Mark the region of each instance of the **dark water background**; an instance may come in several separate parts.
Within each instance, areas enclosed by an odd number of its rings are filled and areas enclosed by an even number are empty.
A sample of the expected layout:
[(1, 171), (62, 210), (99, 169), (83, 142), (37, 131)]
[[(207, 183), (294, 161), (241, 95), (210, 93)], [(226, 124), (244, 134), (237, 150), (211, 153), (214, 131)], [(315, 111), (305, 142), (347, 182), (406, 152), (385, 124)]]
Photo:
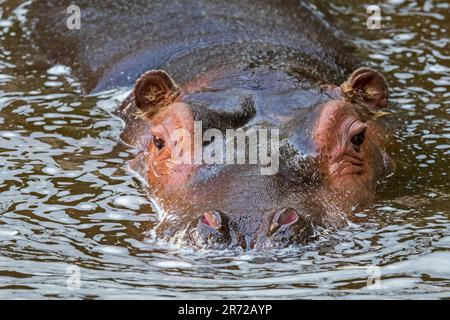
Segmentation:
[[(123, 124), (109, 114), (127, 92), (118, 90), (91, 96), (81, 95), (78, 83), (63, 66), (52, 66), (32, 46), (26, 20), (27, 2), (0, 0), (0, 298), (245, 298), (336, 298), (450, 298), (450, 224), (449, 183), (450, 125), (449, 120), (450, 88), (450, 4), (443, 1), (413, 1), (391, 0), (381, 5), (383, 19), (381, 30), (367, 30), (366, 1), (313, 1), (327, 22), (345, 31), (358, 45), (366, 50), (369, 63), (385, 73), (392, 90), (392, 101), (396, 103), (396, 118), (399, 126), (389, 149), (399, 166), (396, 174), (383, 185), (374, 205), (359, 214), (350, 226), (339, 231), (323, 235), (318, 241), (306, 247), (258, 253), (195, 252), (145, 240), (144, 231), (156, 221), (157, 214), (145, 194), (143, 184), (127, 170), (127, 161), (133, 157), (133, 151), (122, 145), (117, 138)], [(80, 288), (74, 280), (79, 271), (81, 279)]]

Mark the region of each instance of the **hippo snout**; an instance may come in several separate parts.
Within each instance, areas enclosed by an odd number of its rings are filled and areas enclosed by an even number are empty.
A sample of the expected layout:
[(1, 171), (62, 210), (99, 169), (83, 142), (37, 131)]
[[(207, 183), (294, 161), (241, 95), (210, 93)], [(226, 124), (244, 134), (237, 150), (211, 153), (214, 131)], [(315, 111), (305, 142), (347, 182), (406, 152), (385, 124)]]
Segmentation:
[(291, 208), (283, 208), (285, 209), (278, 210), (275, 214), (269, 227), (267, 233), (268, 236), (271, 236), (281, 229), (283, 230), (288, 228), (292, 228), (293, 225), (297, 222), (298, 222), (299, 218), (298, 212), (295, 209)]
[(206, 246), (212, 247), (220, 249), (225, 248), (229, 246), (231, 241), (229, 223), (228, 217), (224, 214), (218, 211), (211, 210), (202, 214), (198, 220), (197, 226), (199, 238), (199, 241)]
[(156, 236), (178, 244), (204, 248), (235, 248), (254, 249), (280, 247), (309, 242), (320, 229), (334, 229), (347, 224), (347, 219), (356, 208), (361, 208), (373, 198), (381, 179), (392, 172), (389, 158), (383, 148), (383, 124), (376, 121), (383, 113), (389, 94), (388, 86), (382, 74), (373, 69), (363, 67), (356, 70), (341, 84), (318, 85), (315, 80), (310, 83), (276, 69), (238, 66), (214, 69), (180, 86), (165, 70), (149, 70), (137, 80), (134, 90), (118, 111), (128, 123), (123, 136), (142, 151), (129, 166), (148, 182), (149, 190), (165, 213), (155, 229)]
[(312, 227), (300, 213), (295, 209), (291, 207), (287, 207), (263, 213), (252, 213), (248, 214), (240, 213), (232, 213), (228, 214), (215, 210), (210, 210), (205, 212), (199, 217), (197, 222), (198, 240), (202, 246), (213, 248), (219, 248), (240, 247), (244, 249), (249, 249), (269, 247), (284, 247), (293, 243), (303, 242), (308, 236), (312, 234)]

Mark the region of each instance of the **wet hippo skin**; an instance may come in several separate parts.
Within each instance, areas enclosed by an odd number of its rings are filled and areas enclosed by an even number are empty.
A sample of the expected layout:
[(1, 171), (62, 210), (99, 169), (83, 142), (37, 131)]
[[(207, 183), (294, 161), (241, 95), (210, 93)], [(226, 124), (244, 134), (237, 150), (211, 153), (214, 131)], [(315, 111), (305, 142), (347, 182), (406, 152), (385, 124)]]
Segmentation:
[[(151, 1), (147, 3), (130, 1), (79, 1), (81, 12), (81, 30), (67, 30), (65, 11), (70, 1), (39, 1), (32, 5), (34, 39), (51, 61), (70, 66), (88, 93), (121, 86), (134, 86), (131, 94), (116, 111), (126, 124), (121, 139), (139, 151), (130, 166), (148, 182), (150, 196), (157, 200), (164, 214), (156, 229), (156, 236), (185, 246), (223, 248), (235, 247), (250, 248), (282, 247), (309, 241), (321, 228), (341, 228), (354, 210), (368, 204), (374, 197), (378, 182), (393, 171), (393, 163), (382, 147), (386, 134), (379, 118), (380, 110), (387, 105), (389, 93), (385, 78), (376, 70), (360, 66), (352, 47), (335, 31), (326, 26), (305, 4), (294, 1)], [(275, 174), (261, 174), (261, 164), (235, 164), (175, 163), (172, 156), (181, 149), (190, 151), (189, 138), (195, 134), (195, 124), (200, 120), (203, 132), (213, 128), (223, 132), (229, 129), (279, 129), (279, 160)], [(188, 133), (188, 139), (173, 135), (180, 130)], [(205, 141), (204, 148), (212, 148), (214, 141)]]

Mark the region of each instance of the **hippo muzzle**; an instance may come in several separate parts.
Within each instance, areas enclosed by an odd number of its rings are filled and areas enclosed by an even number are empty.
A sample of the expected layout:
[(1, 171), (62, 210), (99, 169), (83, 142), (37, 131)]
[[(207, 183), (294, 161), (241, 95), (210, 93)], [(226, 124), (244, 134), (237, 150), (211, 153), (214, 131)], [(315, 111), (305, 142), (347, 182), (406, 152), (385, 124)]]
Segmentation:
[[(177, 86), (167, 73), (160, 71), (150, 71), (139, 79), (131, 97), (120, 110), (128, 125), (124, 134), (142, 150), (130, 166), (149, 182), (151, 196), (157, 198), (165, 213), (156, 230), (157, 237), (184, 245), (205, 248), (233, 248), (256, 249), (287, 246), (309, 242), (320, 228), (335, 228), (344, 225), (354, 209), (362, 206), (373, 198), (379, 180), (391, 172), (389, 163), (393, 163), (382, 148), (382, 129), (378, 124), (378, 109), (386, 105), (387, 86), (383, 77), (375, 70), (364, 68), (356, 70), (341, 86), (327, 86), (318, 88), (302, 87), (287, 75), (266, 70), (257, 74), (247, 71), (239, 70), (208, 83), (208, 88), (183, 89)], [(270, 158), (273, 170), (268, 172), (258, 160)], [(236, 88), (236, 81), (227, 81), (226, 76), (233, 78), (241, 76), (241, 88)], [(276, 79), (276, 87), (263, 82)], [(228, 136), (230, 130), (244, 135)], [(268, 154), (261, 158), (261, 149)], [(203, 135), (200, 141), (196, 138), (199, 133)], [(133, 125), (141, 131), (134, 133)], [(229, 105), (225, 112), (219, 109)], [(276, 138), (275, 144), (267, 138)], [(262, 83), (258, 88), (254, 83)], [(141, 137), (150, 134), (145, 140)], [(234, 152), (230, 158), (229, 150)]]
[(260, 214), (261, 220), (255, 221), (254, 214), (233, 214), (234, 219), (230, 219), (226, 214), (218, 211), (208, 211), (204, 213), (199, 217), (197, 225), (198, 234), (197, 245), (205, 245), (209, 247), (223, 248), (238, 247), (245, 249), (257, 249), (269, 247), (285, 247), (290, 244), (306, 242), (309, 237), (313, 235), (313, 226), (293, 208), (284, 208), (271, 212)]

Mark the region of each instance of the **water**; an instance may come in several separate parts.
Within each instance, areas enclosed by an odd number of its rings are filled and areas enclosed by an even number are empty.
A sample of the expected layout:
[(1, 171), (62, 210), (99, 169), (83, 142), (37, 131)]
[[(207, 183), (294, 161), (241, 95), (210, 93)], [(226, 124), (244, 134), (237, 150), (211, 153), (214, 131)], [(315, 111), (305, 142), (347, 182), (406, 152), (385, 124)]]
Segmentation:
[(381, 30), (367, 30), (365, 3), (360, 1), (315, 2), (329, 23), (345, 30), (360, 47), (365, 49), (368, 61), (386, 74), (396, 106), (398, 127), (388, 148), (399, 166), (395, 176), (383, 184), (374, 205), (359, 214), (349, 227), (327, 234), (306, 247), (256, 253), (216, 252), (198, 252), (149, 241), (145, 233), (157, 220), (155, 208), (145, 195), (144, 184), (127, 170), (127, 161), (133, 158), (133, 152), (117, 140), (123, 124), (109, 113), (128, 92), (117, 90), (90, 96), (81, 94), (79, 85), (66, 67), (49, 65), (44, 57), (32, 48), (26, 22), (27, 1), (0, 0), (0, 298), (320, 298), (450, 298), (450, 236), (449, 175), (450, 134), (449, 111), (450, 99), (449, 4), (444, 2), (391, 0), (381, 7), (383, 17)]

